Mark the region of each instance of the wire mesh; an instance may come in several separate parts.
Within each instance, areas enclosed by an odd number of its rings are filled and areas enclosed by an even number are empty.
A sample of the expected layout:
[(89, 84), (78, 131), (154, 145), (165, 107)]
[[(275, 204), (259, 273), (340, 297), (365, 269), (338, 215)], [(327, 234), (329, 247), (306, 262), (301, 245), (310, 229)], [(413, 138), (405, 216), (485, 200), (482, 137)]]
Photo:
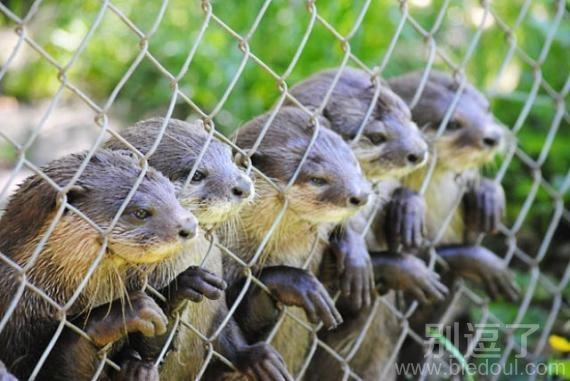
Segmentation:
[[(554, 336), (570, 336), (568, 283), (570, 279), (570, 258), (568, 250), (570, 173), (567, 153), (569, 116), (567, 108), (570, 83), (568, 72), (568, 7), (565, 1), (533, 2), (529, 0), (511, 2), (431, 0), (339, 2), (334, 5), (312, 1), (249, 1), (239, 5), (208, 1), (89, 1), (72, 4), (36, 0), (30, 3), (11, 1), (0, 2), (1, 20), (0, 85), (6, 92), (0, 99), (0, 114), (6, 114), (0, 134), (0, 165), (1, 175), (0, 200), (5, 204), (23, 178), (34, 173), (50, 183), (61, 200), (54, 217), (34, 249), (31, 262), (21, 267), (9, 253), (0, 253), (0, 264), (15, 269), (21, 283), (0, 317), (0, 332), (6, 325), (27, 290), (38, 294), (59, 312), (61, 322), (30, 375), (34, 380), (65, 327), (87, 338), (85, 331), (65, 317), (105, 254), (109, 234), (123, 210), (119, 210), (110, 227), (104, 230), (68, 202), (66, 196), (86, 167), (89, 159), (111, 136), (125, 143), (140, 161), (143, 178), (150, 158), (167, 128), (166, 120), (151, 150), (143, 154), (121, 137), (119, 127), (146, 116), (181, 117), (201, 120), (210, 137), (188, 177), (188, 185), (212, 139), (219, 139), (248, 158), (257, 150), (281, 105), (289, 101), (306, 112), (314, 129), (310, 143), (290, 181), (284, 188), (249, 164), (248, 172), (272, 185), (286, 199), (287, 190), (293, 186), (321, 128), (319, 118), (339, 77), (335, 78), (319, 109), (303, 107), (288, 89), (311, 73), (328, 67), (360, 67), (378, 81), (419, 68), (425, 73), (410, 107), (417, 105), (432, 69), (439, 68), (458, 78), (461, 83), (436, 135), (441, 137), (467, 81), (474, 82), (492, 102), (491, 110), (504, 122), (518, 143), (501, 157), (491, 175), (506, 189), (508, 214), (494, 237), (480, 237), (478, 241), (492, 248), (515, 274), (522, 291), (519, 303), (491, 302), (475, 284), (466, 281), (455, 284), (453, 294), (438, 322), (453, 326), (456, 310), (470, 311), (472, 335), (463, 353), (448, 362), (454, 351), (443, 338), (426, 340), (426, 332), (414, 332), (408, 321), (418, 307), (418, 303), (402, 303), (402, 294), (398, 298), (380, 297), (373, 304), (362, 330), (342, 351), (332, 347), (318, 336), (322, 325), (311, 325), (286, 308), (267, 339), (270, 344), (287, 317), (311, 334), (311, 347), (295, 379), (304, 379), (317, 350), (326, 351), (339, 364), (339, 379), (368, 379), (351, 368), (351, 363), (366, 339), (375, 314), (381, 310), (397, 320), (398, 328), (384, 333), (394, 341), (385, 351), (382, 379), (394, 377), (394, 367), (407, 339), (422, 345), (425, 351), (443, 347), (448, 357), (430, 362), (444, 366), (436, 372), (406, 369), (409, 378), (451, 378), (455, 362), (481, 365), (477, 349), (490, 342), (499, 345), (498, 356), (491, 361), (498, 371), (478, 375), (494, 379), (508, 379), (507, 367), (521, 354), (523, 376), (532, 380), (553, 373), (549, 359), (561, 355), (551, 341)], [(82, 283), (65, 306), (54, 301), (47, 292), (28, 281), (27, 275), (62, 216), (69, 208), (101, 233), (102, 247)], [(177, 314), (172, 332), (155, 363), (160, 366), (181, 326), (199, 335), (208, 354), (197, 377), (202, 378), (208, 364), (218, 358), (233, 367), (232, 362), (216, 350), (214, 344), (250, 288), (255, 285), (269, 292), (254, 272), (266, 245), (278, 228), (289, 205), (286, 201), (251, 260), (244, 260), (210, 236), (210, 251), (216, 249), (243, 268), (247, 281), (218, 328), (210, 333), (201, 332)], [(41, 166), (57, 157), (84, 149), (90, 153), (68, 185), (61, 187), (44, 174)], [(275, 104), (255, 145), (245, 153), (227, 136), (249, 118), (268, 109)], [(429, 243), (431, 269), (437, 263), (436, 246), (452, 217), (452, 210), (434, 241)], [(120, 369), (103, 348), (100, 352), (102, 363), (92, 379), (102, 376), (105, 365)], [(536, 323), (539, 330), (529, 335), (530, 344), (522, 342), (519, 330)], [(496, 327), (497, 336), (488, 341), (478, 327)], [(424, 193), (434, 170), (428, 171), (420, 193)], [(303, 266), (309, 270), (315, 249)], [(363, 122), (355, 139), (359, 138), (365, 126)]]

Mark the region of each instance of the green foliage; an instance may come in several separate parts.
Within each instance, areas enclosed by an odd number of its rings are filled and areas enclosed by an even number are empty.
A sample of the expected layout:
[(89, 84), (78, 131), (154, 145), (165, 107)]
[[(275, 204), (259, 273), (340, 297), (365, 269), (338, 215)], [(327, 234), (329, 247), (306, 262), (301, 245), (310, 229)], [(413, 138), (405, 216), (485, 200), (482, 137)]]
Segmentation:
[[(348, 0), (316, 2), (315, 6), (321, 19), (313, 22), (305, 0), (274, 0), (262, 14), (263, 0), (211, 2), (214, 16), (242, 37), (248, 37), (246, 46), (209, 16), (199, 1), (170, 0), (162, 16), (162, 2), (135, 0), (116, 0), (113, 5), (129, 22), (103, 6), (99, 0), (50, 1), (45, 0), (27, 24), (26, 30), (62, 69), (69, 66), (65, 78), (102, 107), (115, 89), (120, 90), (110, 110), (111, 114), (129, 123), (147, 116), (164, 113), (170, 103), (175, 81), (181, 92), (206, 114), (218, 111), (213, 115), (217, 128), (228, 135), (242, 123), (272, 107), (280, 98), (279, 81), (250, 57), (245, 62), (244, 49), (261, 60), (279, 77), (284, 75), (288, 86), (321, 69), (340, 65), (347, 49), (369, 67), (379, 66), (388, 58), (382, 74), (387, 77), (426, 67), (429, 56), (429, 41), (406, 21), (393, 54), (387, 58), (387, 51), (403, 15), (397, 3), (385, 0), (371, 2), (361, 24), (357, 24), (365, 2)], [(568, 106), (567, 98), (554, 99), (542, 85), (535, 96), (531, 94), (535, 80), (542, 77), (554, 92), (560, 92), (567, 80), (570, 57), (570, 27), (566, 13), (550, 44), (546, 44), (556, 19), (558, 1), (532, 2), (525, 16), (518, 18), (525, 1), (492, 1), (493, 14), (501, 19), (482, 31), (478, 44), (469, 59), (465, 58), (473, 39), (477, 37), (477, 15), (483, 11), (478, 2), (468, 0), (464, 2), (451, 1), (444, 13), (441, 26), (432, 34), (441, 52), (455, 64), (466, 60), (465, 72), (472, 82), (491, 96), (492, 108), (498, 119), (508, 126), (517, 126), (516, 138), (520, 148), (535, 160), (541, 155), (557, 110)], [(1, 82), (5, 93), (28, 102), (52, 96), (60, 86), (59, 71), (28, 46), (20, 51), (26, 58), (23, 64), (11, 67)], [(568, 122), (563, 118), (538, 174), (559, 189), (570, 167)], [(516, 158), (511, 164), (503, 183), (509, 198), (509, 221), (514, 221), (533, 184), (532, 168)], [(445, 1), (435, 0), (427, 7), (418, 7), (408, 1), (410, 14), (427, 33), (432, 29)], [(553, 213), (552, 196), (541, 187), (528, 217), (545, 229)], [(180, 95), (176, 100), (175, 116), (185, 118), (197, 111)], [(537, 69), (517, 52), (510, 60), (511, 41), (516, 41), (516, 47), (532, 60), (543, 57)], [(7, 4), (21, 18), (27, 13), (27, 2), (12, 1)], [(186, 71), (185, 65), (204, 24), (208, 24)], [(144, 56), (124, 85), (117, 87), (140, 54)], [(309, 36), (297, 62), (292, 62), (307, 32)], [(349, 41), (346, 46), (329, 30), (328, 24)], [(451, 70), (437, 54), (433, 66)], [(0, 25), (9, 28), (16, 27), (12, 20), (5, 18)], [(229, 85), (238, 76), (224, 103), (220, 104)], [(518, 119), (528, 103), (530, 107), (526, 118)], [(498, 82), (497, 77), (504, 62), (506, 70)], [(101, 22), (94, 27), (94, 22), (102, 12)], [(252, 29), (259, 14), (261, 18), (256, 28)], [(498, 25), (505, 25), (510, 29), (507, 33)], [(82, 44), (91, 30), (92, 35)]]

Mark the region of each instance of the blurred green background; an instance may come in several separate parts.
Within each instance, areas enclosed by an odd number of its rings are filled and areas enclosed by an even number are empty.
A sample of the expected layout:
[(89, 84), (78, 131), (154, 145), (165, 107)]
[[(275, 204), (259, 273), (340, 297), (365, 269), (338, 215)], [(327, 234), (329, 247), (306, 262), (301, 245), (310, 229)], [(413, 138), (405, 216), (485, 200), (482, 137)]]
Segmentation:
[[(66, 72), (66, 79), (101, 107), (115, 90), (120, 90), (109, 111), (112, 119), (122, 126), (147, 117), (165, 113), (172, 96), (172, 82), (164, 72), (179, 76), (204, 24), (210, 21), (187, 69), (177, 81), (181, 91), (207, 115), (219, 108), (213, 117), (218, 129), (228, 135), (248, 119), (267, 110), (279, 99), (280, 93), (277, 80), (252, 59), (246, 61), (242, 74), (238, 73), (244, 57), (237, 39), (215, 20), (208, 17), (200, 1), (171, 0), (163, 13), (160, 1), (112, 1), (115, 11), (105, 10), (96, 29), (90, 29), (101, 12), (101, 2), (96, 0), (76, 1), (44, 1), (26, 24), (26, 33), (62, 67), (67, 67), (78, 48), (83, 47)], [(478, 25), (482, 25), (480, 38), (465, 66), (467, 78), (491, 98), (493, 111), (498, 119), (515, 130), (519, 148), (534, 161), (544, 154), (544, 161), (534, 168), (516, 157), (510, 163), (503, 182), (508, 199), (507, 227), (519, 220), (522, 226), (517, 235), (517, 246), (531, 257), (535, 256), (555, 213), (554, 192), (539, 184), (535, 198), (527, 199), (535, 183), (541, 178), (558, 192), (569, 175), (570, 161), (570, 136), (567, 95), (569, 84), (570, 48), (570, 29), (567, 1), (491, 1), (492, 13), (482, 22), (484, 12), (479, 1), (409, 0), (407, 6), (410, 14), (420, 27), (429, 32), (439, 19), (440, 25), (432, 35), (440, 51), (455, 64), (464, 61), (472, 41), (477, 35)], [(297, 62), (291, 64), (312, 20), (307, 3), (299, 0), (277, 0), (270, 3), (262, 15), (263, 0), (242, 1), (214, 1), (210, 3), (214, 16), (242, 36), (249, 35), (249, 51), (279, 76), (290, 73), (285, 79), (289, 87), (318, 70), (340, 65), (346, 47), (328, 28), (333, 27), (341, 36), (348, 36), (349, 51), (368, 67), (378, 66), (387, 59), (382, 75), (388, 77), (426, 67), (430, 55), (428, 41), (407, 20), (390, 56), (386, 54), (404, 14), (399, 1), (371, 1), (363, 18), (359, 20), (365, 1), (344, 0), (315, 2), (320, 20), (316, 20)], [(32, 105), (50, 99), (61, 85), (57, 68), (25, 45), (0, 81), (3, 96), (14, 97), (19, 103)], [(559, 279), (569, 259), (570, 213), (565, 209), (544, 264), (545, 276)], [(154, 59), (145, 56), (124, 84), (119, 84), (140, 53), (145, 40), (136, 33), (149, 34), (157, 20), (161, 21), (148, 39), (148, 50)], [(181, 97), (177, 98), (174, 116), (186, 119), (197, 112)], [(6, 1), (2, 2), (19, 18), (27, 14), (31, 1)], [(535, 319), (547, 319), (550, 293), (535, 292), (536, 304), (545, 303), (545, 310), (537, 309)], [(9, 166), (16, 156), (11, 145), (0, 139), (4, 166)], [(1, 31), (14, 37), (15, 21), (5, 15), (0, 20)], [(500, 303), (496, 308), (508, 321), (516, 310)], [(522, 262), (518, 281), (525, 287), (529, 281)], [(449, 66), (437, 55), (433, 67), (449, 71)], [(237, 74), (237, 81), (223, 104), (218, 104)], [(487, 170), (492, 176), (501, 165), (499, 160)], [(0, 57), (4, 63), (11, 51), (2, 47)], [(77, 99), (71, 91), (65, 90), (63, 100)], [(531, 205), (528, 213), (521, 214), (525, 201)], [(553, 129), (556, 135), (552, 143), (546, 138)], [(567, 191), (561, 198), (567, 202), (570, 198)], [(251, 28), (261, 14), (256, 30)], [(532, 90), (540, 77), (538, 91)], [(84, 46), (81, 41), (91, 32)], [(570, 317), (562, 314), (563, 321)]]

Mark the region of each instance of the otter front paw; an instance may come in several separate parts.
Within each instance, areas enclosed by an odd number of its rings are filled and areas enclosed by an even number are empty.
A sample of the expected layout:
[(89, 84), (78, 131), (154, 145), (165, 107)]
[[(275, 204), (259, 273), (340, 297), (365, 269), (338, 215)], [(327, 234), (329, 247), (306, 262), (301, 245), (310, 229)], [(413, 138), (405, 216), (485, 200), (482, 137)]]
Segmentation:
[(342, 323), (342, 317), (335, 307), (334, 302), (320, 281), (314, 275), (307, 271), (302, 269), (285, 266), (265, 267), (259, 279), (270, 289), (273, 296), (280, 302), (287, 306), (297, 306), (304, 309), (308, 319), (315, 324), (322, 320), (325, 327), (331, 329)]
[(250, 379), (262, 381), (285, 381), (292, 380), (291, 376), (288, 372), (285, 364), (278, 352), (269, 345), (265, 343), (258, 343), (240, 349), (236, 356), (236, 367)]
[(393, 194), (391, 199), (387, 206), (385, 227), (388, 246), (391, 251), (398, 251), (400, 244), (405, 248), (417, 248), (421, 246), (424, 234), (425, 212), (425, 204), (423, 199), (418, 193), (406, 188), (398, 188)]
[(331, 237), (329, 248), (336, 259), (336, 273), (341, 275), (334, 278), (339, 278), (341, 291), (345, 297), (350, 297), (349, 301), (354, 309), (358, 310), (371, 304), (371, 295), (374, 288), (374, 276), (372, 266), (364, 238), (347, 227), (343, 231)]
[(504, 192), (500, 184), (488, 179), (481, 179), (477, 187), (466, 192), (463, 200), (465, 215), (465, 223), (467, 232), (478, 233), (492, 233), (497, 231), (498, 226), (505, 211), (505, 197)]
[(502, 295), (511, 301), (517, 300), (520, 292), (512, 274), (502, 259), (489, 250), (481, 246), (449, 246), (451, 247), (438, 248), (437, 252), (447, 263), (450, 269), (451, 274), (460, 276), (473, 281), (483, 286), (490, 297), (496, 299)]
[(154, 336), (164, 334), (167, 329), (167, 318), (162, 310), (153, 299), (141, 291), (136, 291), (128, 294), (128, 300), (124, 301), (124, 305), (119, 301), (112, 302), (111, 309), (107, 306), (99, 306), (96, 313), (92, 313), (86, 326), (86, 331), (88, 334), (98, 346), (104, 346), (114, 342), (131, 332), (139, 332), (146, 336)]
[(173, 303), (177, 303), (183, 300), (189, 299), (193, 302), (198, 302), (202, 301), (204, 296), (209, 299), (215, 300), (220, 298), (227, 286), (226, 282), (222, 278), (211, 272), (200, 267), (192, 266), (187, 269), (176, 277), (175, 283), (170, 288), (170, 299)]
[(373, 260), (376, 280), (380, 293), (387, 293), (390, 289), (399, 290), (412, 296), (423, 304), (428, 304), (443, 301), (449, 292), (448, 288), (440, 282), (439, 275), (434, 271), (428, 268), (424, 262), (415, 256), (410, 254), (402, 254), (398, 255), (377, 253), (373, 255)]
[(113, 380), (117, 381), (159, 381), (160, 378), (158, 368), (151, 362), (133, 358), (126, 361), (121, 365), (121, 369)]

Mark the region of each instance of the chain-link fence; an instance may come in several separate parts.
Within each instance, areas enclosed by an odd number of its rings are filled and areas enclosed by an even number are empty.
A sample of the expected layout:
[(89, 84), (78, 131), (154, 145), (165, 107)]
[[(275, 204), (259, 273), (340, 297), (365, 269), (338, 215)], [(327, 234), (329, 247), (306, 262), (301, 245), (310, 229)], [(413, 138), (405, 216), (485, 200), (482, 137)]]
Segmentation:
[[(513, 274), (521, 294), (517, 302), (489, 299), (489, 278), (453, 281), (449, 297), (428, 309), (401, 291), (390, 291), (360, 311), (359, 329), (334, 343), (321, 324), (311, 324), (293, 308), (278, 306), (281, 312), (261, 339), (283, 352), (303, 343), (306, 350), (301, 362), (289, 370), (295, 379), (316, 379), (327, 370), (339, 379), (439, 378), (492, 379), (562, 379), (569, 376), (570, 300), (570, 264), (568, 192), (570, 181), (568, 97), (570, 50), (567, 2), (561, 1), (469, 1), (431, 0), (338, 2), (292, 1), (201, 2), (87, 1), (6, 1), (0, 3), (0, 114), (4, 117), (0, 134), (0, 201), (4, 207), (26, 177), (36, 175), (38, 199), (31, 192), (2, 220), (1, 293), (0, 333), (9, 331), (0, 348), (1, 359), (28, 364), (18, 370), (27, 377), (41, 380), (43, 368), (58, 367), (74, 358), (69, 352), (78, 352), (78, 368), (89, 362), (86, 379), (96, 379), (122, 367), (114, 339), (102, 346), (79, 315), (97, 318), (97, 300), (84, 301), (87, 290), (106, 301), (101, 321), (113, 317), (113, 298), (123, 302), (119, 315), (127, 322), (126, 306), (135, 307), (138, 299), (125, 300), (124, 292), (142, 287), (160, 303), (169, 297), (157, 292), (151, 279), (93, 290), (90, 281), (98, 277), (108, 257), (114, 255), (114, 234), (122, 225), (120, 219), (143, 188), (161, 141), (171, 138), (169, 124), (160, 122), (152, 143), (144, 150), (121, 135), (122, 127), (150, 117), (187, 119), (201, 132), (202, 146), (194, 148), (192, 168), (183, 174), (186, 187), (194, 180), (202, 161), (215, 160), (230, 152), (207, 153), (218, 140), (233, 149), (247, 173), (256, 179), (256, 198), (241, 209), (254, 208), (260, 195), (278, 195), (283, 202), (275, 211), (266, 207), (271, 222), (261, 214), (223, 226), (223, 238), (203, 224), (192, 265), (203, 265), (222, 276), (221, 261), (244, 277), (227, 308), (205, 299), (203, 310), (189, 312), (191, 302), (169, 313), (170, 331), (149, 360), (160, 367), (195, 366), (192, 378), (212, 377), (206, 367), (236, 369), (240, 360), (219, 348), (239, 314), (255, 313), (242, 306), (255, 286), (275, 295), (276, 291), (263, 282), (259, 270), (288, 216), (291, 194), (314, 144), (318, 145), (325, 105), (332, 99), (336, 76), (317, 109), (302, 106), (289, 89), (321, 69), (355, 67), (366, 73), (376, 86), (371, 106), (380, 98), (381, 81), (420, 69), (419, 90), (428, 86), (430, 70), (444, 71), (459, 82), (431, 139), (443, 136), (469, 80), (491, 101), (490, 110), (516, 140), (492, 166), (481, 169), (505, 188), (507, 212), (495, 235), (478, 235), (476, 243), (492, 250)], [(122, 179), (131, 185), (104, 225), (76, 202), (80, 176), (87, 176), (89, 161), (109, 138), (120, 140), (135, 158), (98, 158), (106, 164), (123, 159), (144, 171)], [(286, 182), (258, 169), (254, 156), (278, 118), (277, 111), (286, 103), (301, 109), (311, 133), (299, 162)], [(74, 256), (72, 266), (60, 251), (83, 253), (69, 242), (55, 245), (75, 224), (94, 231), (79, 242), (97, 244), (86, 264)], [(448, 209), (438, 233), (422, 242), (430, 272), (444, 262), (437, 248), (456, 211)], [(295, 238), (307, 253), (296, 267), (308, 269), (323, 255), (323, 241), (308, 228), (306, 237)], [(259, 139), (246, 148), (230, 135), (246, 121), (269, 111), (258, 131)], [(62, 180), (46, 163), (74, 152), (84, 154), (65, 164), (74, 171)], [(225, 243), (240, 240), (254, 223), (266, 224), (253, 249)], [(418, 192), (425, 196), (437, 162), (431, 160)], [(358, 142), (373, 111), (370, 105), (353, 140)], [(434, 368), (399, 368), (415, 357)], [(282, 349), (277, 342), (282, 330), (289, 329), (290, 348)], [(13, 360), (19, 342), (38, 344)], [(102, 190), (122, 194), (121, 181), (111, 181)], [(78, 341), (78, 337), (96, 349), (92, 362)], [(420, 90), (408, 102), (412, 110), (423, 96)], [(375, 363), (373, 373), (359, 372), (367, 361)], [(71, 343), (58, 358), (49, 354), (60, 350), (61, 342)], [(161, 370), (163, 379), (176, 379), (175, 373)], [(184, 340), (192, 347), (183, 359)], [(418, 313), (430, 314), (418, 326)], [(342, 296), (336, 290), (331, 295), (341, 303)], [(427, 214), (437, 208), (427, 201)], [(181, 212), (177, 209), (169, 215), (176, 220)], [(462, 201), (459, 197), (453, 205), (461, 210)], [(56, 324), (42, 326), (44, 317)], [(26, 199), (36, 208), (26, 211)], [(138, 343), (133, 337), (123, 347)], [(274, 302), (256, 308), (274, 308)], [(438, 152), (432, 147), (430, 155), (437, 158)], [(50, 338), (41, 342), (47, 328)], [(60, 294), (68, 283), (72, 289)]]

